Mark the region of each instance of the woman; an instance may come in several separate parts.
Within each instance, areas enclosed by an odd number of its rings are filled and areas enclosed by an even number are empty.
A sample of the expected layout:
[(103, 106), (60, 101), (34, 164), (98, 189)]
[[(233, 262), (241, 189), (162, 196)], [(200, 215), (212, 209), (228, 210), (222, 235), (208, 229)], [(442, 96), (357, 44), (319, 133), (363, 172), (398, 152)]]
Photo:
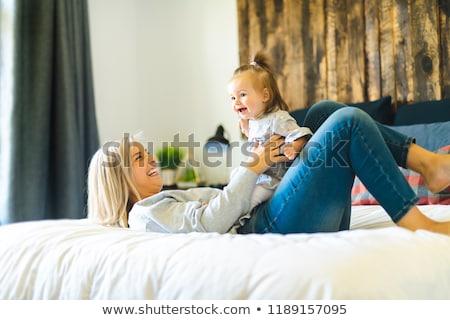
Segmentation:
[(304, 148), (289, 169), (272, 197), (249, 212), (250, 200), (258, 176), (274, 163), (287, 160), (279, 151), (285, 141), (279, 136), (273, 136), (267, 144), (255, 147), (248, 160), (239, 167), (228, 185), (222, 190), (210, 188), (196, 188), (188, 190), (173, 190), (161, 191), (162, 180), (158, 173), (156, 160), (145, 152), (141, 144), (125, 139), (119, 143), (102, 148), (94, 156), (90, 165), (88, 180), (88, 215), (95, 223), (156, 232), (209, 232), (266, 233), (331, 232), (349, 229), (351, 209), (351, 189), (356, 174), (397, 225), (412, 230), (422, 229), (450, 235), (450, 222), (436, 222), (423, 215), (416, 205), (418, 198), (399, 171), (398, 165), (421, 173), (431, 191), (436, 192), (444, 189), (450, 185), (450, 155), (439, 155), (428, 151), (415, 144), (413, 138), (402, 135), (376, 122), (362, 110), (330, 101), (322, 101), (310, 109), (303, 125), (310, 128), (314, 133), (310, 139), (303, 138)]

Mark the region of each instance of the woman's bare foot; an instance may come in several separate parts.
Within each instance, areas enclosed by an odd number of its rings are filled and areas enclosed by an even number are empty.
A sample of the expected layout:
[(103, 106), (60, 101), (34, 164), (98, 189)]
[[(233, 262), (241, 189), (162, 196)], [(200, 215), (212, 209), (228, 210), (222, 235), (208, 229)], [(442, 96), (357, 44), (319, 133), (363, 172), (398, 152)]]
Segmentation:
[(445, 189), (450, 186), (450, 154), (435, 154), (434, 161), (431, 162), (433, 163), (431, 166), (427, 166), (422, 173), (422, 175), (430, 191), (434, 193), (437, 193)]
[(443, 222), (439, 222), (431, 219), (422, 213), (417, 206), (413, 206), (410, 211), (397, 222), (397, 226), (403, 227), (412, 231), (415, 231), (420, 229), (438, 233), (450, 236), (450, 221)]
[(421, 174), (426, 184), (431, 192), (437, 193), (445, 189), (450, 186), (450, 154), (438, 154), (425, 149), (415, 144), (411, 144), (408, 155), (407, 162), (407, 167)]

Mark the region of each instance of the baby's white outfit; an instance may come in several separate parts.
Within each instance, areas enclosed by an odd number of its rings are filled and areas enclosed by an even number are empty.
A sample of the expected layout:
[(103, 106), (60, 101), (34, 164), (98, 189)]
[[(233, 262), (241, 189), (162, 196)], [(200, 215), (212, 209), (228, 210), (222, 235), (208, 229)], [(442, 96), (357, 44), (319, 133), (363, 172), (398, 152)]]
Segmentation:
[[(300, 127), (292, 116), (287, 111), (279, 110), (265, 115), (261, 118), (256, 120), (249, 120), (249, 130), (248, 141), (252, 142), (257, 140), (260, 145), (265, 143), (272, 135), (277, 134), (285, 137), (285, 143), (290, 143), (304, 136), (312, 135), (312, 131), (306, 127)], [(257, 185), (252, 196), (251, 203), (251, 208), (253, 208), (260, 203), (269, 199), (280, 182), (285, 173), (292, 163), (292, 161), (288, 161), (289, 162), (276, 163), (270, 167), (267, 171), (260, 175), (257, 180)]]

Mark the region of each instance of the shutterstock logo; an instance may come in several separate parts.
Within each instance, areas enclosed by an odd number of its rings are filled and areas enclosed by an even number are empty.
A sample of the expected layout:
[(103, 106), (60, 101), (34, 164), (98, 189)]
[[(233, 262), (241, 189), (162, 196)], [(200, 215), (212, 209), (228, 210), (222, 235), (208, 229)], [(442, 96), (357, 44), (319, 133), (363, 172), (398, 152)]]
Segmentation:
[[(183, 149), (189, 155), (188, 162), (184, 161), (178, 164), (178, 167), (185, 167), (188, 165), (195, 168), (204, 167), (212, 168), (223, 167), (231, 168), (233, 165), (232, 156), (237, 148), (241, 155), (245, 160), (239, 164), (245, 166), (249, 166), (255, 161), (260, 161), (259, 155), (264, 153), (256, 153), (254, 147), (254, 143), (247, 141), (235, 141), (231, 142), (227, 145), (219, 144), (208, 144), (208, 147), (195, 139), (195, 135), (191, 133), (185, 141), (180, 139), (180, 134), (175, 134), (173, 140), (169, 142), (162, 142), (160, 146), (155, 146), (153, 142), (143, 142), (137, 141), (128, 133), (124, 133), (123, 140), (123, 160), (119, 151), (120, 145), (119, 141), (110, 141), (103, 144), (102, 149), (103, 154), (107, 156), (108, 161), (103, 162), (104, 167), (115, 167), (120, 165), (122, 161), (124, 167), (130, 167), (130, 153), (131, 147), (138, 148), (139, 152), (146, 153), (155, 156), (158, 150), (169, 146), (175, 148)], [(330, 167), (335, 166), (348, 167), (349, 165), (347, 158), (348, 140), (339, 140), (334, 137), (332, 132), (327, 132), (325, 136), (324, 142), (310, 141), (307, 143), (299, 155), (311, 167), (316, 167), (323, 166)], [(270, 142), (265, 146), (271, 148), (270, 143), (275, 144)], [(202, 152), (194, 152), (200, 148)], [(200, 154), (200, 158), (195, 157)], [(140, 165), (144, 166), (143, 161)]]
[[(120, 165), (122, 160), (124, 167), (130, 167), (130, 147), (136, 147), (142, 153), (146, 152), (151, 155), (156, 155), (159, 150), (169, 147), (182, 149), (189, 155), (188, 162), (183, 161), (177, 166), (182, 167), (188, 165), (195, 168), (202, 166), (213, 168), (223, 166), (232, 167), (232, 153), (234, 148), (240, 148), (244, 155), (250, 155), (249, 150), (251, 143), (247, 142), (232, 142), (227, 145), (219, 144), (208, 144), (207, 148), (200, 142), (195, 140), (195, 134), (190, 134), (186, 140), (180, 140), (180, 134), (175, 134), (173, 140), (169, 142), (163, 141), (161, 145), (155, 146), (153, 142), (147, 142), (135, 141), (129, 133), (124, 133), (123, 140), (123, 150), (124, 154), (122, 158), (119, 152), (120, 142), (116, 141), (110, 141), (103, 144), (102, 148), (103, 154), (108, 157), (108, 161), (104, 161), (103, 165), (109, 167), (115, 167)], [(201, 148), (201, 159), (195, 158), (199, 153), (195, 151)]]

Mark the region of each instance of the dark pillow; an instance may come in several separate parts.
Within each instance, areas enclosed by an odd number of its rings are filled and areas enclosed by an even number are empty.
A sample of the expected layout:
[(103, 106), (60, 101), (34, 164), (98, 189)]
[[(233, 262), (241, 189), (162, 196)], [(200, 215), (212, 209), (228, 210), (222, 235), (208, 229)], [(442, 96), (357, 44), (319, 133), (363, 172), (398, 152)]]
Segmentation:
[[(388, 125), (392, 125), (394, 120), (395, 111), (391, 102), (391, 97), (387, 96), (377, 100), (368, 102), (352, 103), (347, 105), (357, 107), (367, 112), (372, 118), (381, 123)], [(296, 110), (291, 112), (291, 114), (296, 120), (299, 125), (303, 125), (303, 122), (307, 112), (308, 112), (309, 108)]]
[(291, 116), (295, 119), (300, 126), (304, 125), (303, 124), (304, 119), (309, 109), (309, 107), (305, 109), (300, 109), (290, 112)]
[(438, 101), (433, 101), (419, 102), (412, 104), (403, 106), (398, 109), (395, 118), (394, 125), (398, 126), (403, 125), (407, 125), (424, 123), (443, 122), (450, 121), (450, 100), (440, 100)]
[(355, 103), (351, 103), (348, 105), (357, 107), (367, 112), (374, 119), (382, 124), (391, 125), (394, 123), (395, 111), (393, 104), (392, 106), (392, 101), (391, 96), (387, 96), (377, 100), (368, 102)]

